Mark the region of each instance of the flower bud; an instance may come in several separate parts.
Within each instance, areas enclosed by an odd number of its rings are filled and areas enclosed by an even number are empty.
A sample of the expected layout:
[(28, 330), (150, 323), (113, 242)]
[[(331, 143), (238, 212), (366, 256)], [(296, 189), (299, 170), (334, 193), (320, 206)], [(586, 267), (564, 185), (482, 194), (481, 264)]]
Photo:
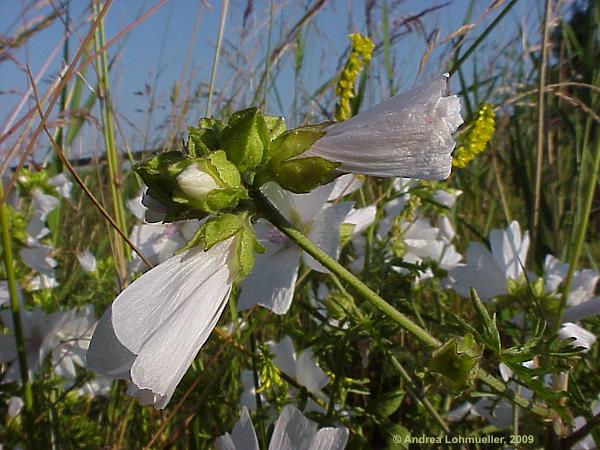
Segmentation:
[(208, 193), (219, 188), (219, 186), (212, 175), (200, 169), (199, 164), (191, 164), (177, 176), (177, 182), (182, 192), (194, 200), (201, 200), (205, 199)]

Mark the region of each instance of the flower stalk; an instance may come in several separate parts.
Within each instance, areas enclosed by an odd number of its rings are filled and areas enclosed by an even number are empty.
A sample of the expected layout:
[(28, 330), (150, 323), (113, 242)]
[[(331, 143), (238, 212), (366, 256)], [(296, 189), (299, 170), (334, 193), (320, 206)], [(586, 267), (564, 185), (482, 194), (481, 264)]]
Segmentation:
[[(411, 333), (418, 339), (433, 350), (438, 349), (443, 344), (426, 330), (418, 325), (405, 315), (397, 310), (344, 267), (314, 244), (300, 231), (293, 227), (289, 222), (270, 202), (259, 190), (255, 189), (251, 194), (258, 208), (271, 223), (303, 250), (338, 277), (352, 287), (355, 291), (402, 327)], [(546, 417), (550, 414), (546, 408), (536, 404), (509, 390), (507, 386), (501, 381), (479, 368), (476, 374), (477, 378), (498, 393), (506, 397), (512, 402), (541, 416)]]

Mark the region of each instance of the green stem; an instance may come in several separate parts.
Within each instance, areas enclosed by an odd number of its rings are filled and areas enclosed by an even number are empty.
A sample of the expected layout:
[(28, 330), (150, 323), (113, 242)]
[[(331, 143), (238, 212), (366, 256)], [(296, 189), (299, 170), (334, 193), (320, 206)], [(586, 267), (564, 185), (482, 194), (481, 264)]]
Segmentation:
[(409, 394), (416, 402), (420, 402), (432, 416), (444, 431), (446, 434), (450, 434), (450, 430), (443, 418), (424, 395), (419, 395), (418, 390), (407, 372), (395, 356), (390, 357), (393, 366), (400, 374), (401, 378), (405, 381), (407, 390)]
[[(308, 239), (304, 234), (295, 228), (270, 202), (259, 190), (255, 188), (252, 192), (254, 200), (266, 219), (270, 222), (299, 247), (328, 269), (335, 275), (353, 288), (356, 292), (391, 319), (411, 333), (418, 339), (432, 349), (436, 349), (441, 346), (441, 342), (424, 329), (415, 323), (409, 318), (397, 310), (355, 276)], [(523, 398), (512, 391), (501, 381), (488, 374), (482, 369), (478, 369), (477, 377), (499, 394), (503, 395), (513, 402), (539, 415), (546, 417), (550, 414), (547, 409)]]
[[(119, 162), (114, 134), (112, 106), (109, 95), (108, 65), (106, 51), (101, 51), (105, 46), (104, 23), (102, 19), (94, 38), (95, 48), (98, 55), (97, 67), (98, 75), (98, 96), (101, 107), (101, 117), (103, 134), (106, 151), (107, 164), (109, 173), (109, 181), (115, 221), (121, 231), (126, 232), (125, 211), (119, 188), (121, 183), (119, 171)], [(131, 257), (131, 251), (124, 241), (120, 239), (115, 231), (114, 239), (117, 262), (121, 278), (125, 279), (125, 259)], [(98, 0), (93, 2), (94, 12), (98, 16), (100, 8)]]
[(206, 118), (210, 116), (212, 99), (214, 92), (214, 88), (216, 79), (217, 69), (222, 44), (222, 40), (224, 31), (228, 8), (228, 0), (223, 0), (220, 20), (220, 24), (218, 32), (218, 36), (213, 61), (210, 84), (205, 114)]
[[(33, 420), (34, 416), (34, 410), (32, 386), (29, 377), (25, 341), (21, 319), (16, 276), (15, 272), (11, 241), (9, 230), (9, 221), (7, 209), (5, 201), (0, 202), (0, 225), (4, 260), (10, 299), (10, 307), (12, 316), (14, 337), (16, 342), (17, 357), (19, 365), (23, 391), (24, 410), (24, 414), (26, 433), (30, 436), (35, 436)], [(0, 182), (0, 198), (4, 198), (3, 186)]]
[(421, 341), (430, 347), (436, 348), (442, 345), (439, 341), (405, 315), (398, 311), (345, 268), (314, 244), (301, 232), (292, 226), (289, 221), (257, 190), (254, 195), (268, 220), (297, 245), (328, 269), (335, 275), (349, 285), (365, 299), (401, 326), (413, 334)]

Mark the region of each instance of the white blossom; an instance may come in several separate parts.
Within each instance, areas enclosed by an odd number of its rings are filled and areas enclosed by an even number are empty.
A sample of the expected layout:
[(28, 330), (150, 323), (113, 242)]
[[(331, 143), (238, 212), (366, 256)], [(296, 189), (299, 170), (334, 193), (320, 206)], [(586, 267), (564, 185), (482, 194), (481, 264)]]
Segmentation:
[(524, 275), (524, 269), (529, 242), (529, 235), (526, 231), (522, 237), (519, 222), (513, 221), (506, 230), (495, 229), (490, 232), (489, 236), (491, 251), (478, 242), (470, 242), (466, 256), (466, 263), (459, 266), (449, 271), (449, 281), (454, 290), (464, 297), (469, 296), (470, 288), (475, 288), (481, 299), (486, 301), (497, 295), (503, 295), (507, 293), (507, 279), (518, 280)]
[[(328, 272), (325, 268), (311, 257), (303, 252), (277, 229), (264, 220), (259, 220), (255, 225), (256, 236), (267, 252), (257, 255), (254, 269), (241, 285), (241, 292), (238, 302), (238, 311), (246, 310), (257, 304), (268, 308), (277, 314), (285, 314), (290, 307), (301, 257), (308, 267), (319, 272)], [(262, 190), (280, 212), (297, 227), (305, 233), (311, 241), (332, 257), (337, 258), (339, 250), (339, 227), (353, 206), (348, 202), (333, 204), (326, 203), (336, 185), (332, 183), (320, 187), (307, 194), (294, 194), (283, 190), (273, 183), (268, 183)]]
[(236, 273), (232, 256), (236, 238), (232, 237), (215, 245), (206, 251), (196, 247), (176, 255), (150, 270), (135, 281), (118, 296), (99, 321), (86, 356), (88, 367), (102, 374), (131, 381), (128, 394), (139, 398), (142, 404), (152, 404), (157, 408), (164, 408), (170, 400), (177, 386), (195, 357), (210, 335), (226, 305)]
[[(336, 427), (329, 427), (317, 429), (318, 425), (305, 417), (300, 411), (291, 405), (287, 405), (282, 411), (275, 425), (268, 449), (273, 450), (341, 450), (345, 448), (349, 434), (348, 429), (342, 426)], [(235, 425), (231, 434), (227, 433), (216, 440), (216, 450), (259, 450), (258, 440), (250, 417), (247, 409), (243, 407), (240, 419)]]
[(348, 120), (336, 124), (327, 129), (327, 134), (316, 142), (302, 157), (318, 156), (328, 160), (341, 163), (340, 171), (385, 177), (406, 177), (426, 179), (446, 179), (450, 172), (452, 159), (451, 154), (455, 144), (452, 134), (463, 122), (460, 112), (460, 102), (458, 96), (444, 96), (447, 82), (446, 76), (440, 76), (433, 81), (387, 100), (363, 112)]

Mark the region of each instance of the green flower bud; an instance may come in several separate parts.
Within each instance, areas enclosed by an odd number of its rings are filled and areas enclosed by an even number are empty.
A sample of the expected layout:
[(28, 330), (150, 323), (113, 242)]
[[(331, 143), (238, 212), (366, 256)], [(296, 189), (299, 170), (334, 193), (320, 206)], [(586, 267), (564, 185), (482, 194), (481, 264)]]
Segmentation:
[(264, 153), (268, 147), (270, 142), (268, 129), (264, 118), (258, 108), (254, 107), (234, 113), (231, 117), (227, 125), (223, 130), (221, 134), (221, 141), (222, 147), (225, 151), (229, 160), (241, 171), (250, 170), (258, 166), (262, 162)]
[(429, 369), (440, 374), (452, 389), (465, 389), (472, 385), (476, 375), (478, 366), (478, 360), (481, 354), (482, 350), (481, 346), (476, 343), (472, 335), (468, 334), (463, 338), (453, 338), (448, 341), (440, 348), (433, 353), (432, 358), (427, 365)]

